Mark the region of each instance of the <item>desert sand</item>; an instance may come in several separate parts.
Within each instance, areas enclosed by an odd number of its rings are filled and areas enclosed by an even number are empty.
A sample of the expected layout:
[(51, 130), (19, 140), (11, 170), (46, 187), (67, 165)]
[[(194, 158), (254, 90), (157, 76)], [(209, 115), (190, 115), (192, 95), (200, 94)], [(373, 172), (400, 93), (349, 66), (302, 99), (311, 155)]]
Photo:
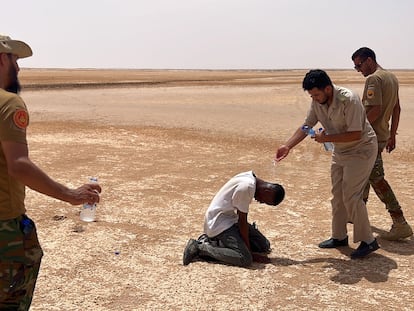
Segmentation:
[[(305, 70), (275, 71), (56, 70), (21, 69), (22, 95), (30, 111), (29, 146), (31, 159), (58, 182), (75, 187), (87, 181), (89, 176), (97, 176), (103, 189), (95, 223), (86, 223), (79, 220), (79, 206), (72, 206), (27, 189), (27, 214), (36, 221), (44, 256), (31, 310), (94, 310), (410, 310), (414, 302), (414, 239), (397, 242), (379, 241), (382, 249), (362, 260), (350, 260), (349, 255), (358, 244), (352, 242), (352, 225), (349, 225), (350, 247), (339, 250), (321, 250), (316, 245), (330, 236), (330, 154), (311, 139), (306, 139), (275, 167), (272, 162), (275, 151), (303, 121), (310, 102), (309, 97), (300, 87)], [(197, 238), (202, 232), (204, 213), (216, 191), (234, 174), (252, 169), (263, 179), (280, 183), (286, 188), (286, 199), (277, 208), (253, 203), (249, 217), (269, 239), (273, 248), (270, 264), (256, 264), (247, 269), (199, 261), (182, 266), (183, 249), (189, 238)], [(395, 71), (400, 80), (400, 93), (402, 112), (396, 151), (384, 155), (386, 177), (394, 189), (409, 222), (414, 225), (413, 196), (414, 128), (411, 123), (414, 117), (414, 71)], [(367, 208), (375, 235), (390, 228), (391, 220), (382, 203), (372, 193)], [(327, 70), (334, 82), (362, 93), (364, 78), (355, 71)]]

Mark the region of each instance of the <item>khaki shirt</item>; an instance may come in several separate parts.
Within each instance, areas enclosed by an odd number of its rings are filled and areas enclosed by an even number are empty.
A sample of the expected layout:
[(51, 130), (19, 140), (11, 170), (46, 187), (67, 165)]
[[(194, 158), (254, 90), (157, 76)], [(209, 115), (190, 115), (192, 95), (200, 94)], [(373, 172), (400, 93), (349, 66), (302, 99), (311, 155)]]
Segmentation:
[(304, 123), (313, 128), (319, 121), (325, 129), (327, 135), (333, 134), (337, 134), (355, 131), (361, 131), (361, 138), (357, 141), (338, 143), (334, 143), (335, 151), (336, 153), (357, 152), (366, 145), (371, 145), (373, 141), (375, 142), (376, 136), (374, 131), (367, 119), (365, 110), (358, 95), (348, 89), (334, 85), (333, 92), (333, 100), (330, 106), (320, 104), (313, 100)]
[(387, 142), (390, 135), (389, 122), (393, 112), (393, 109), (398, 100), (398, 92), (399, 86), (397, 78), (394, 74), (379, 67), (375, 72), (367, 77), (363, 94), (363, 103), (365, 107), (380, 105), (381, 107), (381, 114), (372, 124), (377, 136), (378, 142)]
[[(26, 137), (26, 128), (29, 122), (28, 112), (25, 104), (21, 98), (17, 95), (0, 89), (0, 141), (12, 141), (20, 143), (27, 144)], [(25, 185), (8, 175), (7, 163), (2, 149), (0, 146), (0, 220), (5, 220), (15, 218), (25, 213), (26, 211), (24, 204), (25, 194)]]

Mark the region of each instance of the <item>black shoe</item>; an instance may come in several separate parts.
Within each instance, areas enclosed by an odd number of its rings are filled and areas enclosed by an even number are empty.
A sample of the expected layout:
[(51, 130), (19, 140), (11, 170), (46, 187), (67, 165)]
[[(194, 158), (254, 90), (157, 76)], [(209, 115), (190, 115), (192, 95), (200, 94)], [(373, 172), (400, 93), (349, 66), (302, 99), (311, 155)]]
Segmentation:
[(187, 244), (184, 251), (183, 258), (183, 265), (188, 265), (194, 258), (198, 256), (198, 243), (196, 240), (192, 239), (190, 239)]
[(355, 251), (351, 253), (351, 259), (363, 258), (364, 257), (380, 248), (378, 244), (376, 238), (374, 241), (369, 244), (366, 244), (368, 243), (362, 241), (359, 246)]
[(346, 239), (340, 240), (333, 238), (331, 238), (325, 241), (321, 242), (318, 246), (321, 248), (335, 248), (344, 246), (348, 246), (348, 237), (344, 238)]

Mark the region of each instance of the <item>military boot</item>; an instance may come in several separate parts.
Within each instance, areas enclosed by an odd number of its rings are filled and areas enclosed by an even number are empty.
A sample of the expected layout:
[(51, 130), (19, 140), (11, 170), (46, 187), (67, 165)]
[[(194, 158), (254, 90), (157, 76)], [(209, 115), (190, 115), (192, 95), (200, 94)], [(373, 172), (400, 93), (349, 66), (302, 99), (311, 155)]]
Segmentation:
[(385, 240), (394, 241), (402, 239), (407, 238), (413, 235), (413, 233), (412, 229), (404, 217), (402, 211), (397, 211), (399, 212), (391, 212), (390, 214), (392, 218), (393, 222), (393, 224), (390, 231), (384, 233), (379, 236)]
[(412, 229), (408, 223), (394, 223), (391, 228), (392, 229), (388, 232), (384, 232), (383, 234), (380, 234), (380, 237), (385, 240), (394, 241), (402, 239), (407, 238), (413, 235), (413, 233)]

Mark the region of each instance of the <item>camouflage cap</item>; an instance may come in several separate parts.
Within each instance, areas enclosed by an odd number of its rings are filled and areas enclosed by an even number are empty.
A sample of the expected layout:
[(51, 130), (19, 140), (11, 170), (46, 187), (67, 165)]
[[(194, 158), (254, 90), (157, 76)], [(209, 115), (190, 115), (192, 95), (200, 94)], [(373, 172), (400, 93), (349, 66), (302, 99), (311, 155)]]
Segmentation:
[(25, 58), (33, 55), (31, 48), (30, 47), (30, 46), (25, 43), (21, 41), (16, 40), (12, 40), (9, 36), (1, 35), (0, 33), (0, 53), (8, 53), (16, 55), (20, 58)]

